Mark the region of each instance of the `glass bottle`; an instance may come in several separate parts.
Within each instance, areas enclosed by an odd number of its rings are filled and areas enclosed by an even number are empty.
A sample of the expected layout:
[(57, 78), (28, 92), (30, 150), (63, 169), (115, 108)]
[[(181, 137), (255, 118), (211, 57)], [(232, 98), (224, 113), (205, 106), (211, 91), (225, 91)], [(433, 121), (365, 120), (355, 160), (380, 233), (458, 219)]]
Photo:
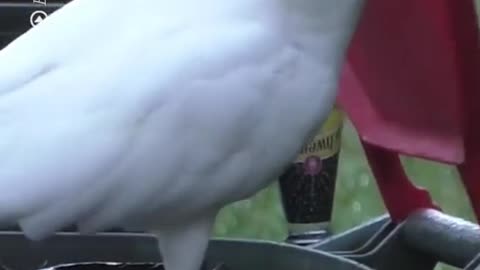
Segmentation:
[(330, 114), (327, 120), (319, 130), (312, 140), (305, 145), (295, 160), (284, 172), (279, 178), (279, 185), (282, 204), (288, 224), (288, 237), (286, 241), (292, 243), (299, 245), (308, 245), (320, 241), (329, 236), (329, 226), (332, 215), (336, 178), (338, 169), (338, 161), (341, 143), (341, 138), (344, 115), (340, 109), (336, 106)]

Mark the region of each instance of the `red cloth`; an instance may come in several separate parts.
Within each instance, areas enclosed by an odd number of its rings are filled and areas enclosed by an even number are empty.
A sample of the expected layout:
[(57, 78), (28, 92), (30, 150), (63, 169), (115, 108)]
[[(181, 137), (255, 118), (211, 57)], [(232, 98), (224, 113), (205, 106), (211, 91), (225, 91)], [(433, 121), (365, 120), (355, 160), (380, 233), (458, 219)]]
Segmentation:
[(458, 165), (476, 213), (480, 218), (480, 124), (480, 80), (480, 42), (473, 0), (368, 0), (357, 31), (352, 42), (342, 80), (339, 101), (358, 131), (388, 210), (395, 220), (401, 220), (417, 208), (434, 207), (425, 191), (416, 191), (416, 187), (409, 183), (398, 160), (397, 153)]

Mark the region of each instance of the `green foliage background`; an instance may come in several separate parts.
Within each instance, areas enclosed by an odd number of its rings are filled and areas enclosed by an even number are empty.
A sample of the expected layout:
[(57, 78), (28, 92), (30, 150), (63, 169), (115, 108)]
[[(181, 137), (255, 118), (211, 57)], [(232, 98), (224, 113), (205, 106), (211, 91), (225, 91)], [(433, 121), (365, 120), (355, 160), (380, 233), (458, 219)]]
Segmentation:
[[(359, 143), (357, 135), (351, 124), (346, 120), (343, 133), (339, 172), (337, 180), (333, 222), (331, 228), (333, 232), (338, 233), (384, 213), (385, 209)], [(215, 236), (221, 236), (263, 239), (282, 241), (286, 236), (286, 223), (280, 203), (277, 184), (275, 183), (250, 199), (233, 204), (222, 210), (215, 227)], [(473, 214), (463, 187), (454, 168), (448, 166), (411, 158), (403, 158), (404, 165), (411, 179), (418, 185), (427, 188), (434, 199), (446, 213), (474, 221)], [(477, 4), (477, 12), (480, 5), (480, 0), (475, 0)], [(441, 266), (439, 268), (447, 269), (449, 267)]]

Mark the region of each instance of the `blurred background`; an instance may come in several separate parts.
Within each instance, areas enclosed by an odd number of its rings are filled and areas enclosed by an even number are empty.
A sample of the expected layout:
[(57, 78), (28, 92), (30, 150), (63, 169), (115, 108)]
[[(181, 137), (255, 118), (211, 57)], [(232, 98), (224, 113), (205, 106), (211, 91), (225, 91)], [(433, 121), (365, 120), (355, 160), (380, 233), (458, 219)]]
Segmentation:
[[(339, 170), (337, 179), (333, 218), (330, 229), (336, 234), (364, 222), (374, 217), (381, 215), (386, 211), (360, 145), (357, 134), (350, 122), (346, 119), (343, 131)], [(215, 227), (215, 235), (221, 237), (234, 237), (264, 239), (279, 241), (283, 241), (287, 234), (287, 227), (279, 196), (277, 182), (248, 200), (242, 201), (229, 206), (222, 210)], [(459, 179), (455, 168), (441, 164), (407, 157), (403, 157), (402, 160), (408, 174), (417, 185), (427, 188), (436, 202), (446, 213), (469, 220), (474, 222), (474, 216), (463, 187)], [(478, 13), (480, 10), (480, 0), (476, 0)], [(439, 265), (438, 269), (451, 269), (451, 268)]]
[[(337, 179), (333, 218), (331, 226), (331, 230), (335, 233), (341, 232), (386, 212), (383, 203), (359, 142), (357, 134), (348, 119), (344, 125), (342, 137), (342, 145), (340, 156), (339, 173)], [(234, 237), (264, 239), (280, 241), (284, 240), (287, 234), (286, 220), (282, 208), (276, 182), (269, 187), (248, 200), (238, 202), (223, 209), (218, 219), (215, 229), (216, 236), (225, 237)], [(417, 185), (427, 188), (434, 199), (446, 213), (474, 221), (473, 213), (463, 187), (459, 179), (455, 168), (441, 164), (407, 157), (403, 157), (403, 162), (408, 174)]]
[[(385, 208), (361, 147), (355, 130), (349, 121), (345, 121), (342, 137), (342, 146), (340, 154), (339, 174), (337, 178), (333, 217), (330, 229), (334, 233), (338, 233), (385, 213)], [(238, 202), (223, 209), (217, 221), (214, 234), (218, 237), (235, 237), (284, 241), (287, 235), (287, 226), (280, 200), (277, 182), (250, 199)], [(458, 178), (456, 169), (445, 165), (412, 158), (403, 157), (403, 163), (409, 176), (417, 185), (427, 188), (436, 202), (446, 213), (474, 221), (473, 213), (462, 185)], [(445, 265), (438, 265), (437, 270), (456, 269)]]

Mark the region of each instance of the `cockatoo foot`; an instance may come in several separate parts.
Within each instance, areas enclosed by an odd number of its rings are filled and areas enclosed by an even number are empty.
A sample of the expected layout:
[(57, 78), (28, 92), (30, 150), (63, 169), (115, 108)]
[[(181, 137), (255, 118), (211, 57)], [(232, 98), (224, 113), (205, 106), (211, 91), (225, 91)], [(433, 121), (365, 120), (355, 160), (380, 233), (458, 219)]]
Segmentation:
[(204, 216), (194, 221), (171, 225), (169, 226), (163, 226), (153, 232), (158, 236), (159, 246), (160, 250), (166, 270), (200, 270), (208, 245), (211, 234), (211, 231), (215, 220), (216, 214), (212, 214), (210, 215)]

